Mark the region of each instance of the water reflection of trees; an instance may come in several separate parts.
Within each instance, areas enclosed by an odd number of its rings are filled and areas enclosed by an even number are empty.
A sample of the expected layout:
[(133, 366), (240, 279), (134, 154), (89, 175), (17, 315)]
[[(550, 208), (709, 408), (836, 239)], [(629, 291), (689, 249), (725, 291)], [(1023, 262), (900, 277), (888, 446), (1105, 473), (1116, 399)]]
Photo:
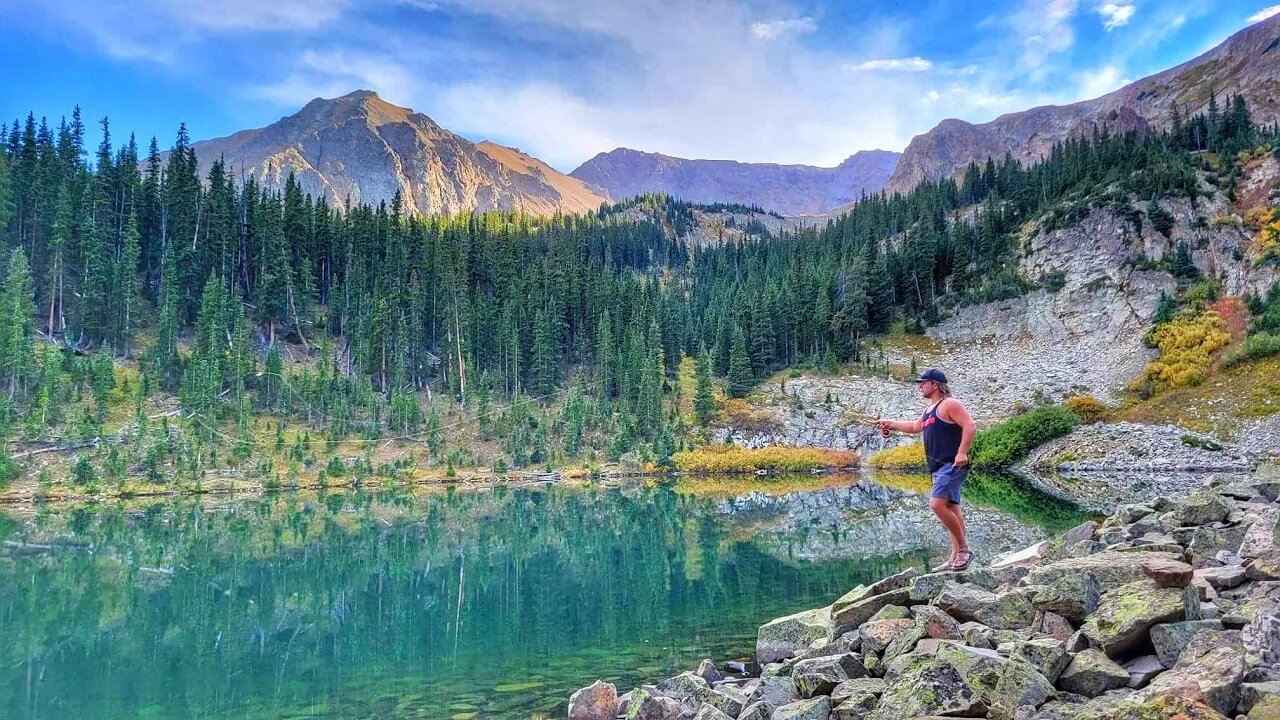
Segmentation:
[(608, 672), (637, 676), (662, 644), (674, 655), (711, 637), (737, 635), (783, 610), (832, 598), (883, 567), (838, 563), (819, 572), (787, 565), (732, 537), (732, 527), (711, 500), (662, 489), (550, 489), (461, 492), (425, 496), (352, 494), (296, 495), (212, 504), (195, 500), (83, 507), (3, 520), (11, 544), (0, 559), (0, 631), (9, 641), (1, 652), (9, 678), (0, 687), (0, 713), (11, 717), (185, 715), (287, 707), (324, 698), (330, 713), (384, 675), (411, 676), (425, 698), (445, 698), (534, 674), (547, 675), (547, 694), (560, 694), (578, 679), (600, 671), (582, 665), (624, 658)]

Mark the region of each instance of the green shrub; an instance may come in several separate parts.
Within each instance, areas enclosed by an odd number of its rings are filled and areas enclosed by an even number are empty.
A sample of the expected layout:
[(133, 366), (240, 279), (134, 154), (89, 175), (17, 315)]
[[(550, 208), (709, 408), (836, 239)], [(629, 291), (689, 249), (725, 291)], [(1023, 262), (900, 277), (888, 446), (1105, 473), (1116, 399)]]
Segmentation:
[(1227, 355), (1223, 362), (1224, 366), (1229, 367), (1240, 364), (1247, 361), (1280, 355), (1280, 335), (1266, 332), (1249, 335), (1241, 346)]
[(79, 455), (72, 469), (72, 478), (77, 485), (87, 485), (93, 483), (97, 480), (97, 473), (87, 455)]
[(988, 468), (997, 468), (1010, 466), (1022, 459), (1033, 449), (1046, 442), (1071, 432), (1079, 423), (1077, 416), (1061, 406), (1042, 405), (978, 433), (973, 444), (971, 458), (973, 465)]
[(22, 468), (4, 452), (0, 451), (0, 488), (5, 487), (22, 474)]
[(1214, 440), (1193, 435), (1187, 434), (1181, 435), (1181, 442), (1185, 445), (1209, 451), (1218, 452), (1223, 450), (1223, 446)]

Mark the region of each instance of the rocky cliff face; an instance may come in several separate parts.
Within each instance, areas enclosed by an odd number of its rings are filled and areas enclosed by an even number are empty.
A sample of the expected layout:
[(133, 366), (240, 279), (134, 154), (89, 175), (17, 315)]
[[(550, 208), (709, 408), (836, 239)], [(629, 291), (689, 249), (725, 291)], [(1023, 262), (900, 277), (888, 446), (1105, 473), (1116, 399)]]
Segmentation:
[(595, 156), (573, 171), (572, 176), (617, 198), (660, 191), (682, 200), (699, 203), (726, 202), (757, 206), (788, 215), (820, 215), (856, 200), (864, 193), (871, 194), (883, 188), (897, 164), (899, 153), (879, 150), (858, 152), (834, 168), (756, 163), (743, 163), (725, 160), (693, 160), (621, 148)]
[(474, 143), (443, 128), (425, 115), (384, 102), (374, 91), (359, 91), (331, 100), (316, 98), (297, 113), (268, 126), (194, 144), (204, 174), (212, 162), (222, 156), (232, 174), (251, 176), (268, 187), (280, 187), (292, 171), (305, 190), (343, 208), (356, 203), (390, 202), (399, 191), (406, 213), (436, 214), (507, 209), (547, 215), (559, 212), (578, 213), (596, 209), (609, 197), (519, 151), (489, 142)]
[(1024, 162), (1039, 159), (1057, 142), (1076, 134), (1091, 132), (1095, 123), (1119, 132), (1166, 125), (1175, 103), (1189, 115), (1205, 109), (1212, 88), (1221, 98), (1237, 93), (1244, 94), (1256, 119), (1271, 123), (1280, 116), (1280, 14), (1239, 32), (1214, 49), (1182, 65), (1138, 81), (1102, 97), (1065, 106), (1047, 106), (1005, 115), (981, 125), (950, 119), (911, 141), (886, 187), (891, 191), (906, 191), (923, 180), (947, 177), (963, 169), (970, 162), (1003, 155), (1007, 151)]

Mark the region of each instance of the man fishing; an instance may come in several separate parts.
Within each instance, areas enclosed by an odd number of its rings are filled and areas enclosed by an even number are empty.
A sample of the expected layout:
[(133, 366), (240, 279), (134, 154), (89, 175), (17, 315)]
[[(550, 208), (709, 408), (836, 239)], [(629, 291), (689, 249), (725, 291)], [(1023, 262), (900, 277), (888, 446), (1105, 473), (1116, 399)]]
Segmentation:
[(887, 438), (891, 431), (922, 434), (927, 466), (934, 479), (930, 496), (930, 507), (950, 534), (951, 552), (947, 562), (933, 569), (934, 572), (966, 569), (973, 559), (967, 542), (965, 525), (960, 506), (961, 488), (969, 470), (968, 453), (976, 432), (975, 424), (965, 407), (951, 395), (946, 375), (940, 369), (932, 368), (923, 372), (916, 380), (921, 394), (931, 404), (919, 421), (876, 420), (874, 426)]

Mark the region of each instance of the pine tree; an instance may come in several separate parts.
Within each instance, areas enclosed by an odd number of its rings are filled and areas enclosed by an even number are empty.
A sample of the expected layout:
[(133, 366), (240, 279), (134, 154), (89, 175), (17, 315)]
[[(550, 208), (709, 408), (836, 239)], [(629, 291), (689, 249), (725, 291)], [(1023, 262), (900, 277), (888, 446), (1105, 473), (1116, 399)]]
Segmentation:
[(33, 375), (34, 353), (34, 294), (31, 275), (24, 249), (19, 246), (11, 252), (7, 267), (0, 304), (0, 367), (8, 388), (8, 396), (11, 401)]
[(158, 303), (154, 345), (151, 349), (151, 367), (165, 385), (171, 385), (178, 378), (179, 364), (177, 345), (179, 330), (179, 313), (178, 274), (172, 249), (166, 248), (163, 258), (161, 274), (161, 286)]
[(711, 368), (712, 360), (709, 354), (704, 348), (697, 357), (695, 372), (696, 386), (694, 402), (694, 409), (698, 424), (705, 427), (715, 415), (715, 401), (713, 393)]
[(113, 343), (116, 350), (126, 357), (130, 355), (135, 332), (139, 322), (139, 265), (141, 254), (140, 237), (136, 212), (131, 212), (128, 217), (123, 234), (121, 255), (114, 274), (115, 278), (112, 288), (113, 298), (111, 304), (114, 312), (116, 327)]
[(734, 327), (733, 336), (727, 380), (727, 391), (730, 396), (739, 398), (745, 397), (755, 383), (746, 349), (746, 340), (740, 327)]

